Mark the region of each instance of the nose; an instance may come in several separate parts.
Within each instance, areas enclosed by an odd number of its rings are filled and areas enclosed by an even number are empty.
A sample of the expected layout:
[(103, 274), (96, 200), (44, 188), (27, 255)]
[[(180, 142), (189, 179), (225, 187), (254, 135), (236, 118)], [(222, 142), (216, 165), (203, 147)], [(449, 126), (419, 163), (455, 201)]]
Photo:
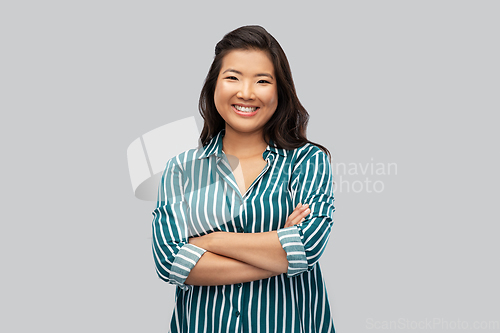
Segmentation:
[(237, 94), (237, 97), (245, 100), (250, 100), (255, 99), (254, 91), (251, 83), (242, 83), (239, 90)]

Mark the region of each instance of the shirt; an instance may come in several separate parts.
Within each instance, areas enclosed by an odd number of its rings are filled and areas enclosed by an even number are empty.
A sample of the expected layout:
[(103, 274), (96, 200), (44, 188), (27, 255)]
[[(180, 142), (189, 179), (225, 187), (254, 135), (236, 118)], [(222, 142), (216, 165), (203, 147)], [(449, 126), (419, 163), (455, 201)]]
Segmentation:
[[(262, 156), (267, 165), (242, 196), (227, 158), (222, 149), (223, 128), (205, 147), (191, 149), (172, 158), (168, 161), (159, 186), (157, 208), (153, 211), (152, 236), (152, 247), (156, 270), (159, 278), (176, 286), (176, 302), (170, 325), (170, 332), (288, 332), (292, 333), (335, 332), (326, 288), (318, 261), (328, 241), (335, 211), (331, 167), (326, 154), (315, 145), (308, 143), (294, 150), (279, 149), (271, 140)], [(205, 250), (187, 242), (189, 237), (204, 235), (215, 231), (256, 233), (277, 230), (279, 240), (287, 255), (288, 263), (288, 273), (261, 280), (231, 285), (209, 286), (192, 286), (183, 283)], [(287, 219), (299, 202), (303, 204), (308, 203), (311, 211), (302, 222), (295, 226), (283, 228)]]

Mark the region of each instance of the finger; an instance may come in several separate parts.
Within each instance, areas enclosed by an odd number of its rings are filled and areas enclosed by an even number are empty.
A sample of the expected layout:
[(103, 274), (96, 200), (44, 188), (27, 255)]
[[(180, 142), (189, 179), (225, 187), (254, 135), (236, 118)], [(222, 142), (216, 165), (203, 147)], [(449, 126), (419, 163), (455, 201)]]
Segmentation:
[(301, 222), (301, 218), (305, 217), (310, 212), (306, 211), (310, 208), (308, 204), (301, 205), (303, 204), (299, 203), (294, 210), (288, 217), (284, 227), (286, 228), (287, 227), (295, 225)]
[(305, 221), (307, 219), (304, 217), (302, 218), (296, 223), (293, 225), (299, 224)]
[(302, 209), (303, 206), (302, 203), (299, 203), (294, 209), (292, 213), (291, 212), (290, 216), (295, 216), (299, 214)]
[(286, 228), (289, 227), (302, 223), (302, 222), (306, 220), (305, 219), (303, 216), (302, 218), (293, 220), (287, 221), (284, 227)]
[(307, 209), (303, 211), (300, 215), (295, 221), (294, 225), (302, 223), (304, 220), (305, 222), (305, 217), (310, 214), (310, 210), (308, 207)]
[(292, 213), (293, 214), (290, 214), (289, 218), (295, 219), (302, 214), (304, 210), (305, 210), (310, 206), (307, 204), (303, 204), (305, 205), (299, 204), (301, 205), (296, 207)]
[(304, 208), (303, 207), (300, 203), (289, 216), (288, 215), (287, 222), (293, 223), (300, 215)]
[(304, 205), (299, 209), (293, 212), (289, 217), (287, 221), (288, 224), (291, 225), (295, 225), (301, 222), (301, 219), (306, 216), (310, 213), (310, 210), (307, 204), (305, 205)]

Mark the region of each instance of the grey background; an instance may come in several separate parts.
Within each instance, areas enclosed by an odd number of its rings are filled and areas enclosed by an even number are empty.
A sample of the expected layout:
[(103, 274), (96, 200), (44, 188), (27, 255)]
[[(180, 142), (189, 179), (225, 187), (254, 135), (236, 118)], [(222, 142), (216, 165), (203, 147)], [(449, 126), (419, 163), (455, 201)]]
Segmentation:
[[(159, 1), (45, 1), (3, 2), (0, 6), (1, 61), (0, 66), (1, 97), (2, 193), (0, 252), (2, 269), (0, 290), (1, 332), (166, 332), (171, 316), (174, 288), (156, 278), (150, 246), (151, 219), (154, 203), (135, 199), (127, 170), (126, 149), (135, 138), (159, 126), (194, 114), (201, 125), (197, 109), (198, 96), (213, 55), (213, 47), (224, 34), (241, 25), (261, 24), (279, 40), (289, 59), (300, 99), (311, 115), (308, 138), (330, 148), (334, 163), (398, 163), (397, 175), (367, 175), (384, 183), (382, 193), (336, 192), (336, 218), (329, 244), (321, 260), (338, 332), (370, 332), (368, 321), (419, 321), (440, 319), (451, 322), (500, 321), (498, 252), (499, 213), (496, 207), (499, 197), (498, 123), (500, 78), (499, 1), (346, 1), (295, 3), (263, 1), (242, 2), (170, 3)], [(366, 175), (345, 175), (344, 181), (364, 180)], [(416, 331), (409, 324), (398, 331)]]

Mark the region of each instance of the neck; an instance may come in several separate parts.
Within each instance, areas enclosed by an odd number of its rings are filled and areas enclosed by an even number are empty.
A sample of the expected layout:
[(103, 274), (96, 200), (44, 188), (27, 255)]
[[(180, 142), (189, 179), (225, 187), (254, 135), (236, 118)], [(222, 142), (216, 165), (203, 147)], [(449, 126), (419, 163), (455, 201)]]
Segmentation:
[(266, 149), (268, 144), (266, 142), (263, 138), (262, 132), (243, 133), (234, 131), (230, 127), (226, 126), (225, 134), (223, 140), (223, 149), (226, 154), (235, 156), (241, 159), (254, 157), (263, 153)]

